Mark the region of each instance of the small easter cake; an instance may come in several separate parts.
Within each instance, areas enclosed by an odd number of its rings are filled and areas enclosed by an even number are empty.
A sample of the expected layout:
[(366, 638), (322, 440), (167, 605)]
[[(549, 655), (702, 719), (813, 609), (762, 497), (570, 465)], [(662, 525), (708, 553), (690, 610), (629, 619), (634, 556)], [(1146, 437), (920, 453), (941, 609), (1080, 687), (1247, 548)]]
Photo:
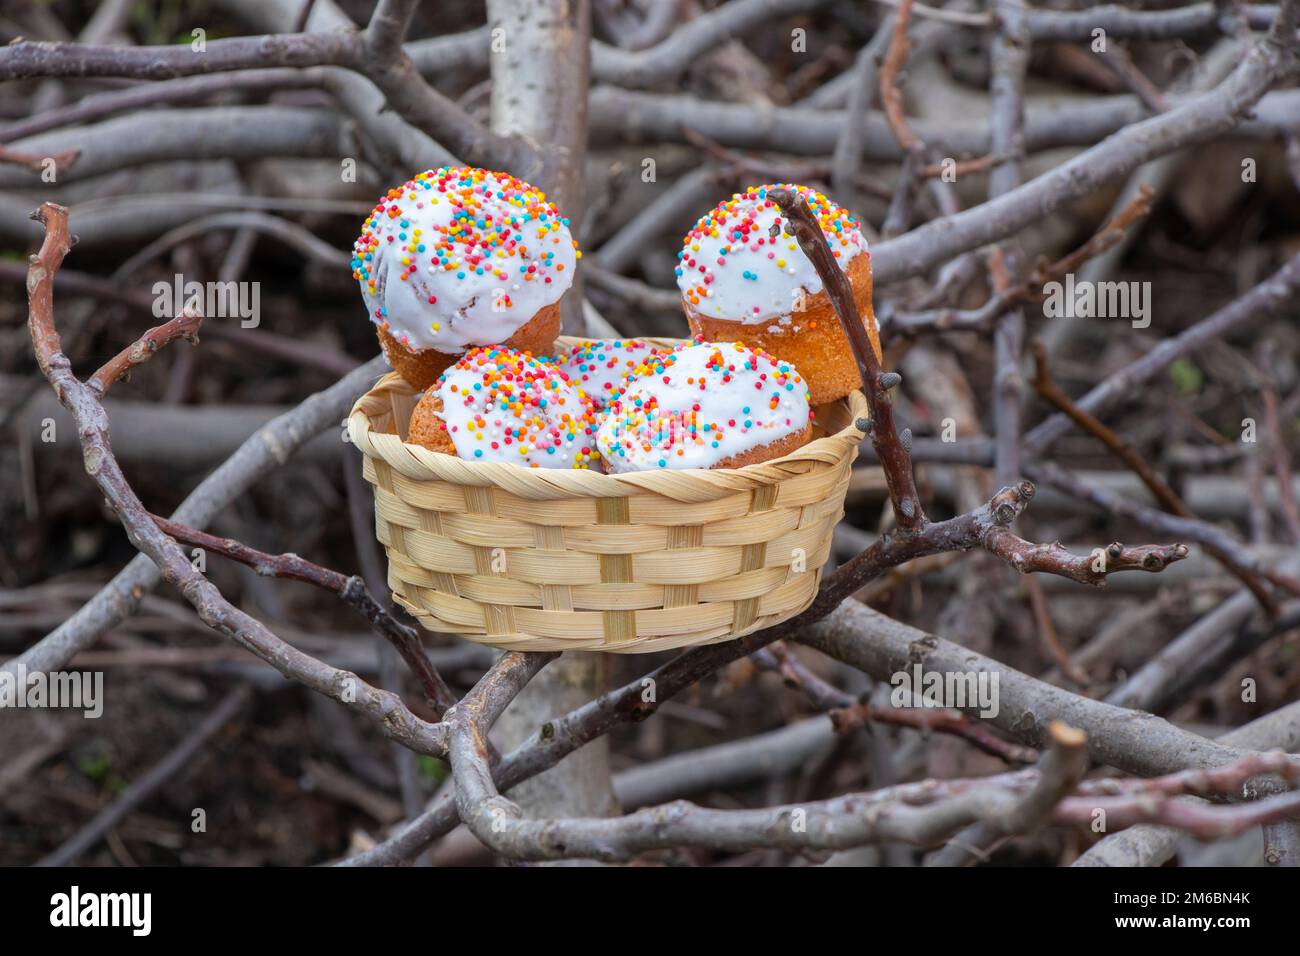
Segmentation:
[(712, 343), (699, 340), (645, 360), (614, 398), (596, 436), (597, 449), (611, 474), (660, 469), (707, 469), (732, 468), (782, 457), (806, 443), (812, 435), (812, 414), (807, 386), (796, 367), (761, 350), (734, 343)]
[(572, 283), (579, 253), (567, 221), (539, 190), (507, 174), (466, 167), (446, 167), (422, 173), (390, 191), (374, 207), (353, 247), (352, 269), (381, 344), (392, 366), (416, 389), (423, 390), (466, 351), (477, 346), (504, 345), (542, 355), (551, 351), (560, 329), (560, 299)]
[(406, 441), (470, 461), (506, 462), (533, 468), (589, 468), (598, 462), (594, 439), (598, 417), (594, 403), (551, 360), (536, 358), (528, 352), (500, 347), (474, 348), (442, 373), (436, 384), (428, 389), (412, 413)]
[[(741, 341), (769, 351), (797, 365), (807, 382), (814, 406), (841, 398), (862, 384), (849, 343), (815, 267), (792, 237), (785, 234), (783, 212), (767, 195), (774, 185), (749, 188), (714, 208), (686, 236), (676, 272), (685, 312), (693, 333), (712, 341)], [(871, 306), (872, 286), (870, 252), (856, 220), (844, 209), (808, 186), (783, 185), (804, 199), (814, 214), (838, 264), (850, 280), (855, 301), (879, 359), (880, 345)]]

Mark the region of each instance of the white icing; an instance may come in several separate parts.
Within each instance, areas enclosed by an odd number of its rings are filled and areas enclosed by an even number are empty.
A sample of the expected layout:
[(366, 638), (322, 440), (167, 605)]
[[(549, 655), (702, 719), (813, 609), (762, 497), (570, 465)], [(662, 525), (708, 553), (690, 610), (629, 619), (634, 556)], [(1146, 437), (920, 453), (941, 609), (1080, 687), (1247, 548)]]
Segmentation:
[[(624, 392), (615, 399), (597, 434), (597, 445), (608, 470), (614, 473), (659, 469), (710, 468), (725, 459), (765, 446), (804, 430), (812, 419), (807, 387), (793, 365), (735, 343), (703, 343), (680, 346), (647, 373), (630, 379)], [(776, 408), (769, 406), (775, 395)]]
[[(472, 461), (494, 461), (541, 468), (589, 468), (594, 456), (595, 411), (578, 387), (570, 383), (553, 364), (510, 350), (475, 350), (446, 371), (435, 386), (442, 403), (442, 417), (458, 457)], [(502, 370), (505, 374), (485, 378), (487, 369)], [(489, 351), (497, 358), (486, 357)]]
[[(443, 170), (420, 174), (380, 202), (353, 248), (353, 266), (370, 318), (413, 351), (432, 349), (452, 355), (474, 346), (503, 343), (545, 307), (558, 301), (573, 281), (577, 253), (568, 226), (540, 192), (504, 174), (478, 170)], [(467, 242), (463, 222), (490, 242), (486, 249), (481, 241)], [(438, 242), (450, 238), (453, 249), (438, 250)], [(446, 262), (433, 262), (439, 250), (447, 253)], [(392, 218), (387, 211), (395, 206), (400, 214)], [(473, 220), (457, 219), (467, 211)], [(534, 278), (526, 280), (530, 266)]]
[(620, 390), (627, 375), (648, 358), (667, 349), (657, 349), (644, 341), (629, 339), (610, 340), (584, 340), (574, 345), (566, 356), (560, 360), (560, 367), (573, 383), (580, 386), (596, 404), (598, 409), (604, 410), (615, 393)]
[[(801, 309), (800, 296), (815, 296), (824, 286), (813, 265), (794, 240), (778, 229), (773, 237), (773, 227), (785, 221), (780, 209), (765, 196), (775, 185), (752, 188), (723, 203), (702, 218), (686, 238), (677, 269), (677, 281), (690, 310), (706, 317), (750, 324), (768, 324), (774, 319), (786, 320)], [(782, 184), (803, 196), (817, 215), (841, 269), (847, 272), (850, 262), (869, 247), (849, 213), (809, 187)]]

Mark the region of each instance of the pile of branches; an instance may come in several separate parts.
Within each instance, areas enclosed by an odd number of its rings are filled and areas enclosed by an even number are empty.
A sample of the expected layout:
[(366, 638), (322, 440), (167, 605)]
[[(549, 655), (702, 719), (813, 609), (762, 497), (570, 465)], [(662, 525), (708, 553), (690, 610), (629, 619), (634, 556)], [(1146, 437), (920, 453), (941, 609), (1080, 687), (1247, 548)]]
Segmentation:
[[(30, 428), (63, 422), (77, 438), (85, 473), (138, 554), (87, 600), (3, 665), (10, 674), (63, 670), (146, 607), (161, 581), (182, 595), (204, 626), (399, 745), (401, 813), (340, 855), (344, 865), (407, 864), (455, 832), (508, 860), (792, 859), (909, 845), (937, 864), (978, 864), (1013, 839), (1073, 862), (1155, 866), (1173, 856), (1180, 838), (1261, 833), (1268, 863), (1300, 862), (1300, 710), (1293, 667), (1211, 729), (1200, 725), (1206, 690), (1295, 638), (1300, 621), (1300, 519), (1288, 453), (1300, 400), (1283, 314), (1294, 316), (1300, 259), (1261, 239), (1205, 300), (1150, 327), (1083, 318), (1043, 323), (1041, 304), (1056, 282), (1115, 274), (1151, 215), (1177, 191), (1180, 152), (1242, 142), (1300, 174), (1297, 0), (1271, 5), (1199, 3), (1164, 10), (1027, 8), (1017, 0), (937, 5), (799, 0), (592, 0), (487, 0), (486, 24), (464, 30), (408, 0), (339, 6), (332, 0), (214, 0), (214, 28), (129, 24), (131, 4), (108, 0), (72, 39), (15, 38), (0, 51), (0, 81), (19, 93), (0, 127), (0, 231), (31, 258), (0, 261), (0, 277), (26, 288), (24, 348), (40, 372), (8, 367), (0, 414), (18, 435), (25, 484), (6, 513), (37, 496)], [(369, 194), (443, 162), (505, 169), (546, 189), (571, 219), (587, 253), (565, 317), (568, 332), (604, 336), (684, 333), (671, 268), (683, 227), (741, 181), (804, 181), (829, 190), (869, 231), (886, 362), (863, 360), (871, 418), (837, 551), (811, 607), (793, 620), (726, 643), (661, 657), (609, 684), (611, 665), (571, 655), (508, 653), (487, 663), (446, 636), (426, 635), (390, 608), (353, 450), (343, 451), (357, 575), (330, 569), (325, 539), (312, 560), (204, 530), (303, 452), (338, 460), (338, 421), (385, 367), (354, 308), (321, 331), (330, 293), (348, 287), (344, 247)], [(675, 699), (705, 683), (755, 688), (775, 673), (787, 705), (825, 715), (612, 774), (609, 740), (657, 713), (716, 723)], [(385, 642), (378, 683), (310, 648), (287, 612), (257, 616), (226, 595), (194, 550), (334, 595)], [(205, 270), (231, 281), (268, 267), (255, 246), (288, 247), (301, 293), (278, 330), (239, 327), (188, 308), (128, 341), (156, 301), (146, 277)], [(43, 858), (68, 863), (95, 847), (245, 707), (253, 681), (240, 671), (219, 704), (164, 757)], [(1251, 437), (1235, 440), (1211, 403), (1148, 400), (1197, 359), (1239, 383)], [(998, 707), (928, 708), (889, 693), (900, 673), (996, 677)], [(723, 810), (672, 799), (789, 774), (814, 760), (784, 801)], [(281, 380), (323, 388), (251, 429), (239, 406), (287, 400), (284, 388), (237, 374), (244, 361), (304, 372)], [(142, 402), (105, 397), (128, 387), (150, 402), (217, 412), (151, 445)], [(1147, 536), (1155, 543), (1062, 543), (1016, 530), (1041, 505), (1058, 514), (1056, 534)], [(1129, 604), (1091, 596), (1113, 578), (1157, 580), (1187, 574)], [(413, 754), (444, 762), (450, 774), (429, 799), (412, 776)], [(208, 470), (166, 518), (167, 468)], [(944, 114), (978, 93), (988, 122), (959, 122)], [(22, 610), (57, 581), (5, 592), (4, 607)], [(204, 349), (237, 371), (205, 389)], [(1197, 483), (1223, 469), (1237, 505)], [(1065, 106), (1032, 93), (1046, 83), (1075, 91)], [(105, 360), (85, 378), (73, 369), (100, 350)], [(489, 734), (508, 708), (516, 720), (508, 736)], [(24, 27), (69, 33), (50, 15)], [(921, 592), (949, 594), (937, 613)], [(63, 417), (36, 390), (49, 384)]]

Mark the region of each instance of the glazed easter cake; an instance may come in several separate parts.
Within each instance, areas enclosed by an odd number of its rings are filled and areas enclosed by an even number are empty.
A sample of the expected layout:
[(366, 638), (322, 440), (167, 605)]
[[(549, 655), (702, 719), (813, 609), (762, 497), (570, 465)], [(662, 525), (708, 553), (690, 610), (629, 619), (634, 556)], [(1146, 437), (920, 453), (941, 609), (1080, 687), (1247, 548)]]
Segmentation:
[(566, 220), (541, 191), (508, 174), (464, 167), (446, 167), (421, 173), (387, 193), (372, 210), (353, 246), (352, 270), (384, 351), (395, 370), (422, 391), (466, 351), (477, 346), (505, 345), (541, 355), (550, 352), (560, 329), (560, 299), (572, 283), (579, 252)]
[(557, 357), (541, 357), (506, 347), (474, 348), (442, 373), (414, 407), (408, 427), (408, 442), (470, 461), (507, 462), (531, 468), (595, 468), (612, 473), (686, 468), (734, 468), (783, 456), (810, 440), (813, 416), (806, 385), (795, 367), (763, 352), (734, 343), (693, 342), (662, 350), (641, 342), (585, 340)]
[[(692, 332), (710, 341), (739, 341), (767, 351), (797, 366), (807, 381), (814, 406), (843, 397), (862, 385), (848, 340), (814, 266), (793, 238), (785, 233), (781, 209), (766, 195), (775, 185), (753, 187), (726, 200), (699, 219), (684, 241), (675, 275)], [(870, 252), (856, 220), (848, 212), (817, 191), (805, 186), (783, 185), (806, 200), (828, 242), (837, 265), (848, 275), (859, 312), (879, 358), (880, 346), (871, 304), (872, 286)]]
[(472, 461), (506, 462), (533, 468), (589, 468), (597, 459), (593, 441), (597, 423), (597, 407), (552, 359), (535, 359), (530, 353), (502, 347), (472, 349), (442, 374), (437, 382), (427, 390), (411, 414), (407, 441)]
[(628, 375), (623, 390), (612, 399), (595, 438), (607, 471), (615, 473), (673, 468), (733, 468), (781, 457), (809, 441), (812, 430), (812, 416), (807, 387), (795, 367), (762, 351), (734, 343), (708, 343), (699, 341), (651, 358)]

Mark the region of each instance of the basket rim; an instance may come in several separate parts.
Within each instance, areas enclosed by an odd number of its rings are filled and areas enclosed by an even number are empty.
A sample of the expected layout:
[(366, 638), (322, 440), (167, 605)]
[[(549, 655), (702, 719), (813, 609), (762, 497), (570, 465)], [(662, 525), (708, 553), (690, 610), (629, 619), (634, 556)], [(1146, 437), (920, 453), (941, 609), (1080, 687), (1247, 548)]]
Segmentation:
[[(373, 431), (370, 417), (392, 410), (384, 395), (393, 392), (415, 395), (419, 392), (395, 371), (381, 376), (375, 384), (354, 403), (347, 420), (349, 440), (366, 456), (381, 459), (409, 478), (483, 487), (496, 487), (537, 498), (586, 497), (624, 497), (649, 491), (684, 501), (705, 500), (745, 489), (777, 484), (807, 470), (805, 463), (834, 465), (854, 455), (865, 434), (856, 423), (869, 417), (866, 397), (857, 389), (831, 405), (847, 405), (849, 423), (839, 431), (817, 438), (783, 457), (730, 469), (676, 469), (610, 474), (581, 469), (538, 469), (507, 462), (470, 461), (403, 441), (398, 435)], [(674, 346), (691, 340), (653, 337), (635, 337), (657, 345)], [(582, 337), (561, 336), (556, 343), (569, 344), (592, 339)], [(607, 341), (628, 341), (622, 338)]]

